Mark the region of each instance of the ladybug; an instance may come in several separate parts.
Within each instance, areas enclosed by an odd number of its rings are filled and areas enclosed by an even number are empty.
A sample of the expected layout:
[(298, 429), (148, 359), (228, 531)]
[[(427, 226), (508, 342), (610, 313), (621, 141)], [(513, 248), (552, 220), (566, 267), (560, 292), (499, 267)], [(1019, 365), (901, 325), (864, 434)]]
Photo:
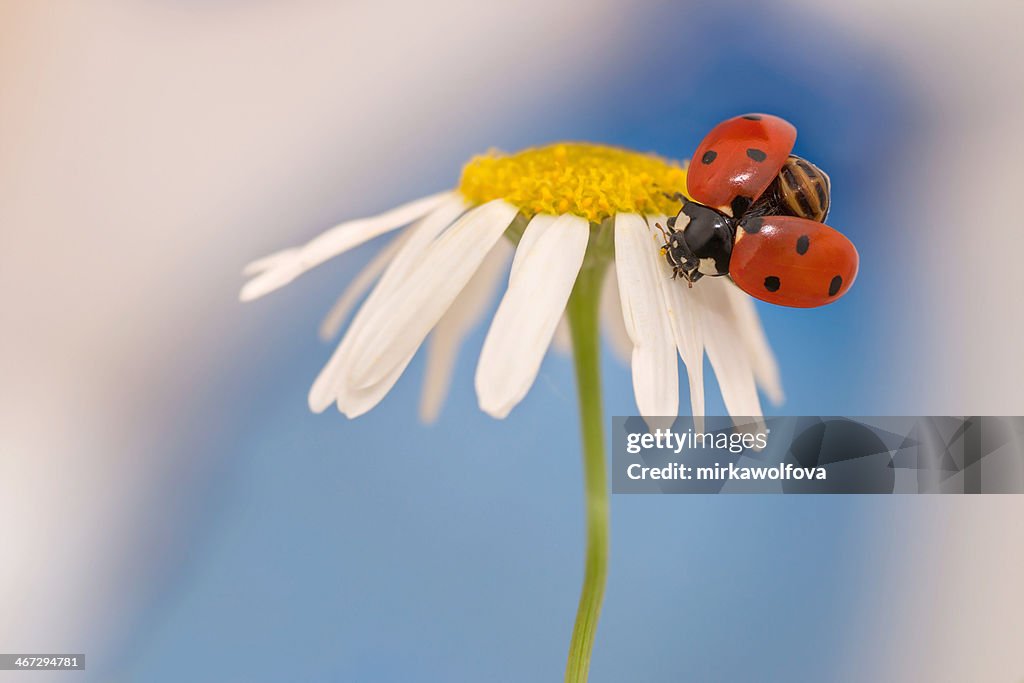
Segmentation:
[(703, 276), (730, 276), (741, 289), (756, 298), (779, 305), (808, 308), (828, 304), (842, 296), (854, 282), (860, 260), (854, 245), (842, 234), (823, 223), (830, 207), (830, 179), (820, 168), (791, 153), (796, 137), (796, 128), (782, 118), (765, 114), (746, 114), (718, 123), (699, 145), (687, 173), (687, 189), (694, 202), (678, 192), (674, 197), (683, 203), (678, 216), (668, 219), (662, 251), (673, 271), (673, 278), (684, 277), (690, 287)]
[(805, 308), (821, 306), (835, 301), (848, 291), (857, 276), (859, 256), (852, 242), (838, 231), (822, 223), (799, 216), (745, 216), (739, 220), (677, 194), (683, 205), (678, 215), (667, 220), (663, 253), (673, 271), (673, 279), (683, 277), (690, 287), (703, 276), (729, 276), (744, 291), (755, 298), (778, 305)]

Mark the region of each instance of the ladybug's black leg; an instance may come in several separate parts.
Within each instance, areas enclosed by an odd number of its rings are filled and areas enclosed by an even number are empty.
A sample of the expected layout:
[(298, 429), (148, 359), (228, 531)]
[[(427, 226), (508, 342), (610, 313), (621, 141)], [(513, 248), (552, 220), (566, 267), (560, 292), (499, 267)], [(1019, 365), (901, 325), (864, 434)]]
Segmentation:
[(692, 288), (693, 284), (694, 283), (703, 277), (703, 273), (700, 272), (697, 268), (698, 263), (694, 262), (692, 269), (687, 272), (686, 277), (689, 288)]

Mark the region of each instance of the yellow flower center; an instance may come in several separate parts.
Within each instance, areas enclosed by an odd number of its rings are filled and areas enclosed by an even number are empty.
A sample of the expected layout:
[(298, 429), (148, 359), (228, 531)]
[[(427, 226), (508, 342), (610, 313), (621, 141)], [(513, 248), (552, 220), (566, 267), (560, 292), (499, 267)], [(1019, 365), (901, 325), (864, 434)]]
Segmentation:
[(458, 189), (471, 203), (480, 204), (500, 198), (512, 203), (528, 218), (539, 213), (556, 214), (572, 213), (597, 223), (617, 213), (659, 214), (675, 215), (681, 204), (665, 195), (685, 191), (686, 171), (679, 164), (659, 157), (608, 146), (580, 143), (559, 143), (543, 147), (533, 148), (509, 155), (493, 151), (470, 160), (464, 167)]

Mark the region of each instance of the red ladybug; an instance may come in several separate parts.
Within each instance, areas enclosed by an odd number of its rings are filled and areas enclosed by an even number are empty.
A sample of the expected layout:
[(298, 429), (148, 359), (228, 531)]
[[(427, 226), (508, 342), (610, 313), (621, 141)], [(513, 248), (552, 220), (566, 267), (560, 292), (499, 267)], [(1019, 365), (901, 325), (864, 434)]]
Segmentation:
[(761, 114), (751, 114), (731, 119), (716, 126), (700, 145), (688, 172), (687, 187), (695, 202), (676, 194), (683, 205), (678, 215), (669, 219), (663, 252), (673, 270), (673, 277), (683, 277), (690, 286), (702, 277), (730, 275), (735, 283), (751, 296), (775, 304), (794, 307), (815, 307), (833, 302), (848, 291), (858, 272), (859, 257), (853, 244), (839, 232), (820, 222), (828, 213), (830, 185), (827, 175), (814, 165), (790, 154), (796, 134), (795, 128), (781, 118)]
[(777, 177), (788, 159), (796, 140), (796, 128), (782, 118), (765, 114), (747, 114), (726, 120), (713, 128), (698, 146), (687, 172), (687, 189), (690, 197), (731, 217), (739, 218), (758, 199)]

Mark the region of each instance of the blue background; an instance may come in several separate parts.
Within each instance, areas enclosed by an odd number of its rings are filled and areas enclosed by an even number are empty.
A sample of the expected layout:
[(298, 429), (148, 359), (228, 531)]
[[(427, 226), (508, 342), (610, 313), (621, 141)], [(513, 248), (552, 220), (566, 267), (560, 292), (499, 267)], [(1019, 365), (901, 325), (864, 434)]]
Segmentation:
[[(167, 503), (189, 511), (150, 546), (157, 586), (121, 646), (121, 660), (92, 674), (150, 681), (553, 681), (561, 676), (582, 573), (583, 511), (574, 389), (569, 359), (551, 355), (528, 398), (503, 422), (478, 412), (471, 380), (484, 329), (478, 329), (463, 348), (449, 401), (437, 425), (425, 428), (415, 420), (422, 370), (419, 357), (380, 407), (358, 420), (308, 413), (305, 393), (330, 352), (314, 338), (319, 318), (342, 285), (378, 246), (371, 245), (345, 255), (264, 303), (238, 308), (237, 324), (252, 331), (255, 345), (217, 377), (181, 379), (203, 388), (192, 407), (172, 418), (167, 449), (202, 454), (200, 469), (168, 482)], [(638, 7), (634, 19), (645, 31), (632, 60), (572, 86), (539, 117), (457, 136), (421, 186), (394, 188), (393, 204), (456, 182), (461, 161), (491, 146), (514, 149), (566, 138), (600, 141), (686, 159), (705, 131), (723, 118), (753, 110), (780, 114), (797, 124), (797, 152), (827, 169), (833, 181), (832, 225), (849, 235), (861, 251), (861, 275), (848, 296), (828, 308), (808, 311), (758, 306), (780, 362), (787, 402), (771, 411), (789, 414), (883, 414), (898, 406), (899, 392), (878, 390), (893, 370), (893, 355), (878, 339), (906, 310), (887, 285), (902, 276), (886, 244), (903, 216), (896, 192), (902, 159), (911, 144), (917, 105), (909, 85), (867, 48), (770, 4), (725, 3), (681, 9)], [(862, 627), (878, 582), (867, 553), (870, 535), (891, 508), (858, 497), (614, 497), (611, 572), (592, 668), (592, 681), (758, 680), (817, 681), (855, 677), (846, 644)], [(605, 399), (607, 415), (635, 413), (629, 371), (606, 353)], [(340, 203), (315, 209), (329, 221), (359, 214)], [(709, 379), (709, 413), (725, 412), (717, 389)]]

